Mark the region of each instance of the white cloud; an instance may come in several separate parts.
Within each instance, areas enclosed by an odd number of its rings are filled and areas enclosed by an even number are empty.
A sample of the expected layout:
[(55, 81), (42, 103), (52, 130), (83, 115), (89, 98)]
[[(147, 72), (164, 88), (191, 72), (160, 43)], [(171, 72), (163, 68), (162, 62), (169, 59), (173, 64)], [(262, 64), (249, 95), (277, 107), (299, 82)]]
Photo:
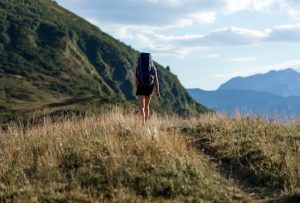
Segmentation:
[(252, 44), (260, 41), (267, 37), (266, 33), (262, 31), (253, 30), (245, 28), (241, 28), (233, 26), (232, 27), (217, 29), (219, 30), (214, 31), (200, 39), (201, 42), (206, 44), (217, 45), (237, 45)]
[(287, 42), (300, 43), (300, 24), (292, 24), (290, 25), (282, 25), (276, 26), (272, 28), (267, 28), (263, 30), (256, 30), (231, 26), (232, 27), (221, 28), (211, 32), (205, 35), (193, 35), (171, 36), (157, 35), (162, 41), (166, 41), (192, 47), (193, 46), (226, 46), (247, 45), (251, 45), (260, 43), (277, 42)]
[(134, 36), (133, 32), (132, 34), (132, 29), (135, 29), (135, 26), (127, 26), (123, 25), (113, 24), (102, 23), (95, 19), (87, 17), (84, 18), (92, 24), (100, 28), (104, 31), (109, 33), (114, 37), (121, 40), (133, 40)]
[(287, 15), (296, 20), (300, 20), (300, 1), (296, 0), (212, 0), (141, 0), (126, 0), (118, 1), (96, 0), (56, 0), (61, 4), (69, 8), (74, 8), (80, 15), (92, 17), (105, 22), (113, 24), (132, 25), (159, 27), (179, 27), (192, 26), (198, 23), (214, 23), (217, 17), (225, 14), (229, 14), (231, 15), (237, 12), (248, 11), (275, 13), (280, 12)]
[(295, 20), (300, 21), (300, 1), (298, 0), (224, 0), (225, 6), (225, 13), (229, 13), (229, 14), (237, 12), (245, 11), (266, 12), (270, 13), (279, 12), (286, 14), (291, 18)]
[(264, 11), (269, 9), (278, 1), (274, 0), (225, 0), (226, 6), (226, 10), (231, 13), (245, 10), (256, 11)]
[(155, 29), (152, 31), (151, 27), (130, 25), (126, 26), (122, 25), (112, 25), (104, 23), (102, 24), (96, 20), (90, 18), (86, 18), (89, 22), (106, 30), (114, 37), (123, 41), (131, 42), (135, 42), (137, 50), (152, 52), (155, 56), (155, 54), (166, 55), (175, 55), (179, 58), (183, 59), (190, 53), (197, 50), (206, 49), (206, 47), (201, 45), (189, 46), (185, 46), (185, 41), (196, 39), (203, 36), (199, 35), (183, 35), (179, 36), (169, 35), (155, 34)]
[(216, 59), (220, 57), (218, 54), (208, 54), (210, 55), (205, 55), (200, 57), (201, 59), (210, 60)]
[(300, 23), (296, 23), (298, 24), (293, 24), (276, 26), (271, 30), (269, 32), (269, 36), (268, 40), (272, 41), (276, 41), (295, 42), (299, 42), (300, 40)]
[[(78, 0), (59, 0), (57, 1), (66, 4), (76, 4), (80, 5), (79, 9), (85, 14), (87, 20), (98, 26), (104, 31), (109, 33), (116, 38), (129, 44), (134, 44), (135, 48), (141, 50), (147, 49), (154, 52), (162, 54), (172, 54), (182, 58), (192, 52), (210, 47), (219, 46), (253, 45), (254, 44), (272, 42), (289, 42), (300, 43), (300, 23), (276, 26), (272, 28), (267, 28), (262, 30), (258, 30), (241, 27), (233, 26), (217, 29), (206, 34), (201, 33), (193, 34), (171, 35), (161, 34), (172, 29), (183, 28), (189, 26), (193, 26), (197, 24), (205, 24), (214, 23), (218, 16), (222, 15), (227, 12), (231, 13), (248, 10), (248, 11), (265, 12), (277, 6), (281, 11), (286, 13), (293, 18), (297, 18), (299, 11), (300, 1), (290, 0), (219, 0), (212, 1), (208, 0), (125, 0), (120, 2), (99, 0), (88, 0), (84, 1)], [(250, 58), (228, 59), (232, 61), (250, 61)], [(93, 15), (93, 19), (88, 17)], [(91, 9), (90, 5), (94, 5)]]
[(155, 37), (161, 41), (175, 41), (179, 42), (180, 41), (184, 41), (198, 39), (203, 37), (203, 35), (179, 35), (181, 36), (168, 35), (156, 34)]
[[(172, 42), (190, 47), (201, 46), (228, 45), (245, 45), (267, 41), (299, 41), (300, 37), (300, 24), (275, 27), (271, 29), (259, 30), (255, 30), (247, 28), (242, 28), (234, 26), (218, 29), (205, 35), (201, 34), (194, 35), (188, 34), (180, 36), (168, 36), (158, 35), (164, 30), (193, 26), (198, 23), (202, 24), (213, 23), (216, 21), (217, 15), (221, 15), (224, 12), (235, 12), (247, 10), (264, 12), (276, 6), (293, 17), (300, 16), (300, 1), (290, 0), (219, 0), (212, 1), (210, 0), (187, 0), (183, 1), (179, 0), (124, 0), (120, 2), (99, 0), (58, 0), (61, 4), (71, 5), (75, 4), (80, 5), (78, 8), (87, 18), (91, 22), (97, 25), (103, 30), (111, 34), (118, 39), (126, 41), (134, 39), (137, 33), (148, 36), (150, 41), (157, 42)], [(154, 37), (149, 35), (153, 35), (157, 33)], [(93, 16), (92, 20), (89, 16)], [(145, 44), (143, 40), (142, 44)]]
[(286, 13), (292, 18), (299, 21), (300, 19), (300, 1), (296, 0), (278, 0), (278, 3), (281, 10)]
[(187, 3), (188, 1), (189, 0), (184, 1), (180, 0), (146, 0), (146, 2), (148, 2), (156, 4), (166, 4), (170, 6), (180, 6)]
[(275, 26), (274, 29), (280, 30), (284, 29), (288, 30), (292, 30), (296, 29), (299, 30), (300, 28), (300, 23), (296, 23), (298, 24), (288, 24)]
[(255, 57), (239, 57), (237, 58), (232, 58), (228, 59), (228, 61), (237, 62), (253, 61), (257, 60), (256, 59)]
[(179, 27), (190, 26), (199, 23), (212, 23), (216, 20), (215, 11), (222, 8), (224, 3), (220, 0), (210, 1), (212, 0), (133, 0), (112, 1), (100, 0), (87, 0), (83, 1), (77, 0), (56, 0), (61, 4), (69, 8), (75, 8), (80, 15), (92, 17), (105, 22), (113, 24), (150, 26), (155, 27)]
[(233, 13), (242, 11), (246, 11), (267, 12), (272, 12), (272, 10), (276, 11), (277, 12), (279, 11), (286, 14), (292, 18), (296, 20), (300, 20), (300, 1), (296, 0), (224, 0), (225, 4), (225, 11), (229, 13)]
[[(273, 28), (267, 28), (263, 30), (258, 30), (243, 28), (232, 26), (218, 29), (205, 35), (201, 34), (168, 35), (160, 34), (159, 28), (146, 26), (135, 25), (103, 24), (94, 19), (87, 19), (92, 23), (102, 28), (110, 33), (115, 37), (130, 44), (135, 44), (135, 48), (142, 50), (147, 50), (159, 54), (168, 54), (175, 55), (181, 58), (183, 58), (190, 53), (196, 51), (216, 46), (225, 46), (248, 45), (272, 42), (289, 42), (300, 43), (300, 23), (274, 26)], [(256, 58), (248, 57), (244, 57), (240, 58), (229, 59), (229, 61), (254, 61)], [(217, 58), (213, 56), (212, 59)]]
[(211, 11), (207, 12), (203, 12), (193, 13), (189, 15), (189, 17), (193, 22), (195, 21), (201, 23), (213, 23), (216, 19), (216, 13)]
[(231, 14), (236, 12), (247, 11), (263, 12), (274, 13), (280, 13), (288, 15), (291, 18), (295, 20), (300, 21), (300, 1), (298, 0), (223, 0), (225, 4), (225, 13), (227, 13)]

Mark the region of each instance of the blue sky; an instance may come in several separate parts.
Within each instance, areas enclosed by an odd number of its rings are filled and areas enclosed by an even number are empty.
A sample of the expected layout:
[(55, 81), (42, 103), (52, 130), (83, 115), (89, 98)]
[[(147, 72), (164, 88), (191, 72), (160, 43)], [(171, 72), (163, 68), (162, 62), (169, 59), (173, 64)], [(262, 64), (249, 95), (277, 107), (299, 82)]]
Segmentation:
[(109, 0), (56, 0), (59, 4), (98, 26), (102, 30), (131, 46), (137, 50), (151, 52), (155, 60), (165, 66), (169, 65), (172, 72), (176, 74), (186, 88), (199, 88), (207, 90), (213, 90), (229, 79), (236, 76), (244, 76), (291, 67), (300, 71), (300, 0), (294, 0)]

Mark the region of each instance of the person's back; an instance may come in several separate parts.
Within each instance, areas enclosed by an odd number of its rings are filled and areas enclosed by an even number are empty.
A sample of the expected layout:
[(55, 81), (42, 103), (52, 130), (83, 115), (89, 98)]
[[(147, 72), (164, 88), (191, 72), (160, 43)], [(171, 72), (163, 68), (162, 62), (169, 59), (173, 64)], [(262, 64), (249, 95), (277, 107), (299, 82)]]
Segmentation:
[(143, 116), (143, 120), (144, 124), (147, 119), (148, 119), (150, 114), (149, 109), (151, 98), (154, 88), (154, 80), (155, 82), (156, 90), (156, 94), (159, 98), (160, 95), (159, 90), (159, 84), (158, 80), (156, 67), (155, 67), (150, 53), (141, 53), (138, 60), (138, 64), (136, 70), (136, 82), (137, 88), (136, 95), (138, 96), (139, 102), (140, 111)]
[(140, 85), (146, 86), (150, 87), (149, 86), (153, 85), (154, 78), (155, 76), (155, 71), (156, 73), (155, 67), (152, 61), (150, 53), (141, 53), (139, 59), (137, 69), (137, 76), (140, 83)]

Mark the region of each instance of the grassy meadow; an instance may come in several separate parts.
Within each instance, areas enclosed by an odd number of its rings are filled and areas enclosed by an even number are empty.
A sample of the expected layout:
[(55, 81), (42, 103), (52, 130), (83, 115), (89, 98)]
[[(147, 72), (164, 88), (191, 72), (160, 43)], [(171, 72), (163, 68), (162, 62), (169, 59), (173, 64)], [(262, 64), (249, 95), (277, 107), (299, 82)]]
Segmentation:
[(296, 202), (300, 200), (300, 123), (297, 119), (284, 123), (273, 120), (265, 120), (258, 118), (246, 118), (237, 116), (230, 118), (216, 114), (208, 114), (195, 117), (182, 118), (169, 115), (163, 116), (154, 114), (144, 127), (138, 114), (115, 107), (99, 114), (79, 117), (66, 117), (58, 122), (52, 122), (51, 119), (43, 118), (38, 125), (31, 126), (16, 122), (11, 124), (0, 133), (0, 202), (153, 202)]

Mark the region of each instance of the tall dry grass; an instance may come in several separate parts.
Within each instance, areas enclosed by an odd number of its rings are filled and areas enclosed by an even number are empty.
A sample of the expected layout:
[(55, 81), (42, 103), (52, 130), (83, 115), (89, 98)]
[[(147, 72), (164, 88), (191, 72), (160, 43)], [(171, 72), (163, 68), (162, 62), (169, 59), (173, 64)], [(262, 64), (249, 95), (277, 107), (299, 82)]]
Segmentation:
[(70, 201), (91, 202), (101, 202), (106, 201), (115, 202), (160, 201), (180, 202), (184, 201), (193, 202), (211, 201), (216, 202), (250, 202), (251, 198), (230, 181), (226, 180), (219, 172), (216, 165), (211, 162), (208, 157), (202, 154), (182, 133), (182, 129), (202, 122), (200, 118), (181, 119), (175, 116), (160, 117), (153, 114), (150, 121), (144, 126), (139, 116), (132, 113), (125, 112), (120, 109), (116, 108), (103, 114), (81, 118), (67, 118), (54, 123), (46, 119), (39, 121), (40, 125), (24, 128), (21, 124), (9, 125), (6, 131), (2, 131), (0, 135), (0, 201), (58, 202)]
[(242, 117), (237, 115), (232, 118), (216, 114), (209, 116), (205, 116), (200, 119), (197, 119), (181, 128), (183, 134), (193, 139), (196, 147), (214, 159), (219, 165), (222, 173), (229, 179), (233, 180), (240, 185), (248, 189), (249, 192), (254, 192), (262, 198), (268, 196), (278, 201), (300, 202), (300, 123), (298, 119), (291, 120), (286, 122), (281, 122), (277, 120), (268, 120), (257, 117), (257, 118)]

